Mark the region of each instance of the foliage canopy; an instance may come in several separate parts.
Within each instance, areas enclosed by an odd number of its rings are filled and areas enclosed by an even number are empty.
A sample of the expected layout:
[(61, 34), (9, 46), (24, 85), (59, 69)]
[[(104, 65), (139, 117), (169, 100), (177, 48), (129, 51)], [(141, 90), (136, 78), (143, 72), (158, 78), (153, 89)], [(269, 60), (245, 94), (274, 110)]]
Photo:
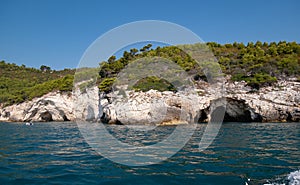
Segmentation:
[[(250, 86), (254, 88), (271, 85), (279, 79), (284, 79), (294, 77), (300, 81), (300, 45), (295, 42), (288, 42), (284, 41), (267, 43), (258, 41), (256, 43), (250, 42), (246, 44), (235, 42), (231, 44), (225, 44), (223, 45), (213, 42), (206, 43), (219, 63), (223, 73), (231, 76), (231, 81), (245, 81)], [(0, 60), (0, 104), (5, 106), (29, 100), (35, 97), (41, 96), (49, 92), (54, 91), (68, 92), (72, 91), (75, 69), (66, 69), (58, 71), (52, 70), (49, 66), (42, 65), (40, 69), (30, 68), (23, 65), (19, 66), (13, 63), (7, 63)], [(194, 81), (206, 80), (207, 79), (202, 70), (188, 53), (175, 46), (158, 47), (155, 49), (151, 49), (152, 45), (148, 44), (140, 49), (133, 48), (123, 53), (123, 56), (118, 59), (113, 55), (106, 61), (100, 63), (100, 68), (90, 69), (82, 69), (81, 73), (76, 73), (76, 77), (82, 80), (91, 78), (89, 77), (98, 72), (99, 76), (96, 83), (101, 91), (110, 92), (118, 74), (130, 63), (138, 59), (145, 57), (160, 57), (165, 58), (177, 64), (191, 76)], [(175, 87), (169, 82), (154, 76), (149, 76), (138, 81), (132, 88), (137, 91), (146, 91), (152, 89), (163, 91), (167, 90), (176, 91)], [(200, 43), (193, 45), (183, 45), (185, 51), (197, 46), (201, 47)], [(208, 60), (202, 63), (214, 68)]]

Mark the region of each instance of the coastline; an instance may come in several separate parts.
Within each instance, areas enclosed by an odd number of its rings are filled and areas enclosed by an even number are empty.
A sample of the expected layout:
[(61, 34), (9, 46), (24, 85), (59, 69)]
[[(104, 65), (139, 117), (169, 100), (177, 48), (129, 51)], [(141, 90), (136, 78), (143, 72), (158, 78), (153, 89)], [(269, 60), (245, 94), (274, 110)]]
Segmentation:
[[(108, 124), (131, 124), (154, 125), (159, 122), (160, 125), (174, 125), (185, 122), (191, 123), (206, 122), (210, 119), (209, 115), (214, 108), (220, 104), (219, 98), (213, 86), (209, 86), (206, 82), (202, 82), (194, 91), (198, 94), (186, 92), (171, 92), (167, 91), (161, 92), (154, 90), (142, 92), (129, 91), (125, 93), (129, 96), (126, 100), (115, 97), (117, 92), (105, 93), (101, 93), (97, 87), (88, 88), (85, 92), (75, 91), (70, 96), (70, 93), (52, 92), (30, 101), (5, 107), (0, 109), (0, 122), (26, 122), (31, 121), (35, 122), (64, 121), (75, 121), (76, 119), (93, 122), (97, 122), (101, 121)], [(245, 82), (225, 82), (226, 94), (224, 97), (226, 100), (226, 110), (224, 118), (224, 122), (300, 122), (300, 108), (299, 104), (300, 100), (300, 83), (295, 81), (279, 81), (276, 85), (262, 88), (258, 91), (253, 92), (253, 90), (247, 86)]]

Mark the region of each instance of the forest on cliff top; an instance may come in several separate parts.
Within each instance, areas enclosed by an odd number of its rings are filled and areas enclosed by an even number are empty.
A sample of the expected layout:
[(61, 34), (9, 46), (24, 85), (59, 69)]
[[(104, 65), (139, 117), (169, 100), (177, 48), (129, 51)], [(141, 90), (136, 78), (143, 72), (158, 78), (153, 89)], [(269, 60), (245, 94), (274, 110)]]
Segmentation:
[[(246, 45), (242, 43), (225, 44), (223, 45), (213, 42), (206, 43), (206, 44), (217, 60), (223, 73), (231, 76), (231, 81), (245, 81), (250, 86), (257, 89), (263, 86), (271, 85), (278, 80), (285, 80), (291, 78), (295, 78), (300, 80), (300, 45), (295, 42), (290, 42), (282, 41), (277, 43), (273, 42), (269, 43), (257, 41), (256, 43), (250, 42)], [(183, 45), (184, 51), (178, 47), (173, 46), (159, 47), (155, 49), (151, 49), (151, 44), (149, 44), (139, 50), (135, 48), (130, 49), (130, 51), (125, 51), (120, 59), (116, 59), (116, 56), (111, 56), (108, 60), (101, 63), (99, 75), (101, 76), (99, 88), (103, 91), (110, 91), (111, 87), (120, 71), (126, 67), (131, 62), (146, 57), (153, 57), (157, 56), (168, 59), (176, 63), (190, 75), (192, 75), (194, 80), (207, 80), (200, 66), (194, 61), (192, 57), (185, 52), (197, 48), (204, 49), (200, 44), (190, 45)], [(138, 90), (146, 91), (150, 89), (167, 90), (175, 89), (172, 86), (161, 79), (153, 77), (149, 77), (148, 79), (143, 79), (134, 86)], [(210, 65), (214, 63), (209, 62), (203, 65)]]
[[(209, 48), (217, 60), (224, 74), (230, 75), (232, 81), (245, 81), (250, 86), (257, 89), (263, 86), (271, 85), (278, 80), (293, 78), (300, 81), (300, 45), (295, 42), (288, 42), (284, 41), (267, 43), (258, 41), (256, 43), (250, 42), (246, 44), (235, 42), (231, 44), (220, 44), (213, 42), (205, 43)], [(2, 61), (0, 63), (0, 105), (5, 106), (30, 100), (35, 97), (39, 97), (52, 91), (68, 92), (72, 92), (75, 69), (53, 70), (48, 66), (42, 65), (40, 69), (30, 68), (23, 65), (19, 66), (13, 63)], [(158, 47), (153, 49), (151, 44), (148, 44), (139, 49), (133, 48), (128, 51), (124, 51), (123, 55), (119, 58), (112, 56), (106, 61), (102, 61), (100, 64), (98, 84), (101, 91), (109, 92), (119, 72), (127, 66), (131, 62), (144, 57), (153, 57), (157, 56), (169, 59), (177, 64), (196, 80), (206, 80), (206, 77), (191, 56), (178, 47), (172, 46)], [(156, 89), (160, 91), (169, 90), (175, 90), (173, 86), (167, 81), (153, 76), (141, 80), (134, 86), (135, 90), (139, 90), (146, 91), (150, 89)], [(195, 47), (192, 45), (183, 45), (187, 49)]]

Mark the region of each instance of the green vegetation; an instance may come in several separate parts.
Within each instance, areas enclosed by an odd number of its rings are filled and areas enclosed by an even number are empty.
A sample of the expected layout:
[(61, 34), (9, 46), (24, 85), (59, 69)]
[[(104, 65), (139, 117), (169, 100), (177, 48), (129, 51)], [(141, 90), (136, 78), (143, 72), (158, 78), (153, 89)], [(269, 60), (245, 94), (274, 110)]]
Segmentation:
[(119, 72), (123, 69), (131, 62), (144, 57), (160, 57), (168, 59), (175, 62), (176, 63), (181, 67), (187, 71), (191, 70), (192, 69), (196, 66), (196, 62), (186, 53), (177, 47), (173, 46), (163, 47), (164, 48), (159, 47), (150, 50), (151, 44), (149, 44), (141, 49), (139, 50), (142, 52), (137, 52), (140, 51), (134, 48), (130, 50), (130, 52), (125, 51), (120, 59), (116, 60), (116, 56), (112, 56), (107, 60), (109, 61), (104, 61), (100, 63), (100, 70), (99, 74), (101, 78), (114, 77), (116, 77)]
[(159, 91), (176, 91), (176, 88), (170, 83), (166, 80), (165, 79), (161, 79), (155, 76), (149, 76), (151, 77), (147, 77), (140, 80), (133, 86), (133, 89), (137, 91), (141, 91), (145, 92), (150, 90), (151, 89), (155, 89)]
[[(300, 45), (295, 42), (287, 42), (283, 41), (276, 43), (275, 42), (269, 43), (257, 41), (256, 43), (250, 42), (246, 45), (241, 43), (226, 44), (222, 45), (214, 42), (206, 43), (218, 61), (223, 73), (231, 76), (233, 81), (246, 81), (248, 85), (254, 88), (271, 85), (279, 79), (284, 79), (288, 77), (293, 77), (300, 78)], [(194, 80), (206, 79), (211, 77), (210, 75), (221, 74), (217, 72), (216, 63), (212, 63), (208, 52), (205, 52), (206, 46), (199, 44), (194, 45), (170, 46), (160, 48), (152, 49), (150, 44), (139, 50), (134, 48), (130, 50), (130, 52), (125, 51), (120, 59), (116, 60), (115, 56), (110, 57), (107, 62), (102, 62), (100, 66), (100, 82), (105, 80), (107, 78), (116, 78), (118, 73), (130, 63), (144, 57), (160, 57), (168, 59), (177, 64), (189, 74), (194, 76)], [(134, 89), (149, 89), (154, 83), (152, 78), (144, 79)], [(106, 92), (110, 90), (112, 83), (103, 83), (100, 89), (105, 89)], [(200, 58), (201, 67), (196, 63), (191, 56)], [(202, 49), (201, 57), (197, 57), (197, 48)], [(161, 85), (153, 85), (154, 89), (161, 90)], [(206, 73), (204, 74), (205, 67), (209, 69), (208, 71), (213, 71), (213, 73)]]
[(5, 106), (10, 105), (16, 103), (20, 103), (27, 100), (31, 100), (32, 98), (41, 96), (45, 94), (54, 90), (65, 91), (71, 91), (73, 87), (73, 78), (74, 70), (67, 69), (59, 71), (51, 70), (51, 68), (46, 66), (41, 66), (40, 70), (32, 68), (27, 68), (25, 65), (19, 66), (15, 64), (11, 64), (1, 61), (0, 64), (0, 104)]
[[(116, 60), (115, 56), (109, 57), (108, 61), (104, 61), (100, 63), (100, 69), (99, 73), (100, 77), (100, 87), (99, 85), (100, 90), (107, 92), (111, 91), (112, 86), (114, 82), (108, 79), (116, 78), (120, 71), (126, 67), (130, 63), (139, 59), (146, 57), (159, 57), (172, 61), (186, 71), (190, 71), (198, 68), (196, 62), (192, 59), (190, 55), (189, 55), (178, 47), (173, 46), (163, 47), (158, 47), (155, 49), (149, 49), (153, 46), (150, 43), (139, 50), (134, 48), (130, 50), (130, 52), (125, 51), (120, 59)], [(167, 90), (176, 90), (170, 86), (171, 83), (164, 80), (152, 77), (148, 77), (150, 78), (145, 78), (139, 81), (132, 89), (137, 90), (146, 91), (152, 88), (160, 91)], [(157, 58), (152, 61), (157, 61)], [(133, 76), (136, 74), (129, 74)], [(143, 67), (142, 65), (139, 67)]]
[[(246, 45), (242, 43), (225, 44), (223, 45), (213, 42), (202, 44), (160, 47), (151, 50), (152, 45), (149, 44), (138, 50), (134, 48), (124, 52), (122, 57), (118, 59), (114, 56), (110, 57), (107, 61), (102, 62), (98, 68), (83, 68), (76, 71), (76, 75), (74, 80), (75, 70), (67, 69), (59, 71), (51, 70), (50, 67), (43, 65), (39, 69), (29, 68), (24, 65), (20, 66), (0, 61), (0, 104), (5, 106), (25, 101), (45, 94), (52, 91), (70, 92), (73, 87), (73, 81), (77, 82), (83, 89), (87, 86), (98, 84), (100, 90), (106, 92), (110, 92), (113, 84), (116, 82), (117, 75), (127, 66), (145, 57), (160, 57), (173, 62), (186, 72), (196, 82), (202, 80), (208, 81), (213, 74), (221, 74), (214, 70), (219, 70), (215, 63), (211, 63), (211, 56), (206, 48), (210, 49), (218, 61), (223, 73), (231, 76), (231, 81), (244, 81), (250, 86), (257, 89), (263, 86), (271, 85), (278, 80), (292, 77), (300, 81), (300, 45), (295, 42), (287, 42), (283, 41), (276, 43), (264, 43), (257, 41), (256, 43), (250, 42)], [(138, 91), (147, 91), (151, 89), (162, 91), (168, 90), (172, 91), (176, 91), (172, 83), (181, 77), (179, 76), (172, 78), (173, 82), (169, 82), (154, 75), (148, 77), (144, 77), (133, 85), (132, 89)], [(180, 73), (178, 69), (166, 69), (166, 76)], [(129, 80), (139, 76), (133, 72), (123, 77)], [(192, 57), (200, 58), (200, 66)], [(164, 62), (160, 58), (156, 58), (154, 62)], [(143, 69), (143, 65), (136, 64), (137, 68)], [(213, 71), (213, 73), (207, 73), (207, 71)], [(198, 48), (201, 52), (197, 53)], [(141, 70), (142, 73), (146, 70)], [(159, 69), (153, 69), (154, 71)]]
[(265, 42), (264, 43), (257, 41), (256, 43), (250, 42), (246, 45), (242, 43), (237, 43), (221, 45), (216, 43), (208, 43), (208, 44), (214, 53), (220, 64), (224, 72), (232, 76), (232, 80), (237, 81), (245, 80), (250, 86), (259, 88), (260, 86), (270, 85), (278, 79), (283, 79), (289, 77), (294, 77), (299, 78), (300, 74), (300, 45), (295, 42), (288, 42), (282, 41), (277, 43), (273, 42), (269, 44)]
[(101, 81), (99, 85), (99, 89), (104, 92), (108, 92), (110, 91), (112, 86), (115, 81), (116, 78), (112, 77), (113, 78), (106, 78)]
[(95, 68), (81, 68), (77, 69), (74, 78), (74, 84), (76, 84), (79, 88), (81, 92), (85, 92), (87, 88), (94, 86), (97, 82), (97, 80), (99, 77), (98, 73), (100, 69), (97, 67)]
[(242, 74), (236, 74), (232, 76), (232, 80), (235, 81), (243, 81), (247, 82), (247, 84), (253, 88), (259, 89), (260, 86), (266, 86), (271, 85), (278, 80), (277, 79), (276, 77), (273, 77), (267, 74), (262, 73), (258, 73), (251, 76), (245, 76)]

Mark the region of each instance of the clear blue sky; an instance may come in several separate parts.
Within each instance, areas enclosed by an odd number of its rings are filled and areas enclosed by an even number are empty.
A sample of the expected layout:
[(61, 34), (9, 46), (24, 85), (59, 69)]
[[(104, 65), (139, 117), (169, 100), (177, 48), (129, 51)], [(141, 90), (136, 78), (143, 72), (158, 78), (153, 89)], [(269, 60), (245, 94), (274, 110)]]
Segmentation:
[(250, 41), (278, 41), (283, 40), (300, 42), (300, 0), (249, 0), (245, 1), (241, 0), (207, 0), (203, 1), (199, 0), (192, 1), (186, 0), (181, 1), (171, 0), (150, 0), (146, 1), (142, 0), (134, 1), (97, 0), (99, 1), (85, 0), (0, 0), (0, 60), (11, 62), (37, 68), (42, 65), (47, 65), (55, 69), (72, 68), (76, 67), (82, 55), (88, 46), (98, 37), (113, 28), (129, 22), (143, 20), (160, 20), (169, 21), (184, 26), (197, 34), (205, 41), (215, 41), (221, 43), (231, 43), (235, 41), (246, 43)]

